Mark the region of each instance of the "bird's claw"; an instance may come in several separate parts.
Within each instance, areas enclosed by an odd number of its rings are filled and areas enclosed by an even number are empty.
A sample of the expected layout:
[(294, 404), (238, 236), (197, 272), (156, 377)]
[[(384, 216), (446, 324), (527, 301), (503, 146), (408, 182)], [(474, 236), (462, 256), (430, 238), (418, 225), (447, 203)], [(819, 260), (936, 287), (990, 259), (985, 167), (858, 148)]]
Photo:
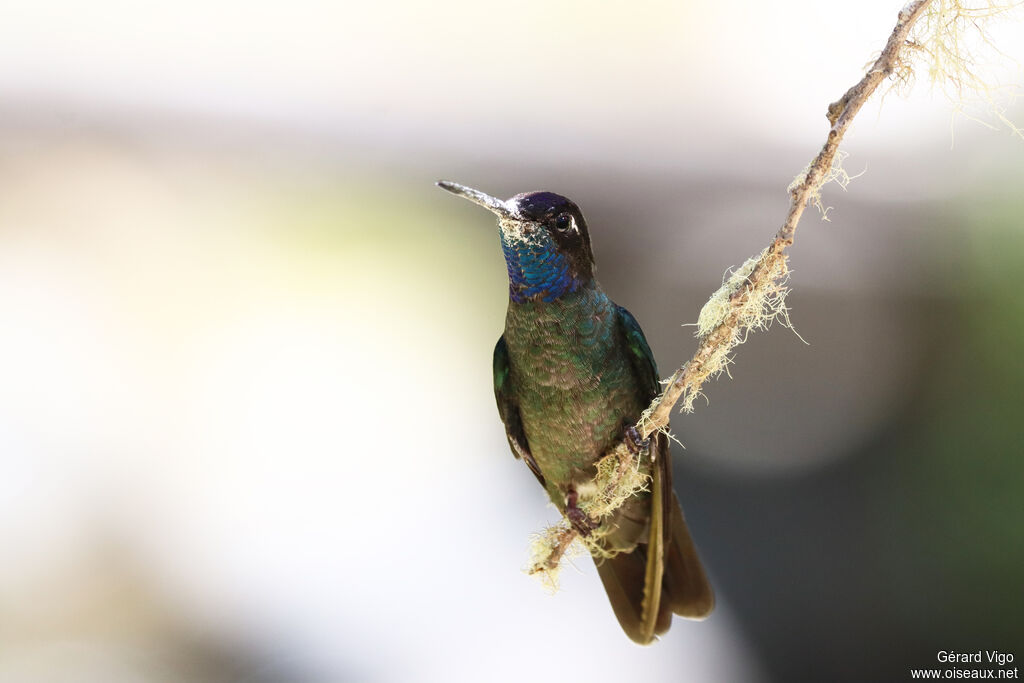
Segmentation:
[(573, 487), (569, 492), (566, 498), (566, 507), (565, 516), (575, 530), (585, 537), (590, 536), (596, 525), (585, 512), (578, 507), (578, 493)]
[(624, 441), (627, 447), (634, 455), (638, 455), (642, 452), (647, 451), (650, 447), (650, 438), (643, 439), (634, 425), (631, 425), (626, 428)]

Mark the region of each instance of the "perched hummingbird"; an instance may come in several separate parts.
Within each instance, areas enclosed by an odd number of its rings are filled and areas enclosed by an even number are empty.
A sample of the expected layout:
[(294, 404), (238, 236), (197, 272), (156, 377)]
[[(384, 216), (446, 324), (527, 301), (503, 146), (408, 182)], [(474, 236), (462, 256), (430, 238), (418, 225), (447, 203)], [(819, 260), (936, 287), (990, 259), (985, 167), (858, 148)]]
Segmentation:
[[(650, 348), (634, 316), (610, 300), (594, 277), (595, 266), (587, 225), (576, 203), (551, 192), (526, 192), (504, 201), (450, 181), (438, 181), (438, 185), (497, 214), (509, 283), (509, 299), (504, 332), (493, 351), (493, 380), (498, 408), (512, 453), (526, 463), (559, 511), (585, 537), (600, 527), (601, 556), (593, 559), (619, 623), (630, 638), (644, 645), (668, 630), (673, 613), (698, 620), (713, 611), (714, 597), (672, 488), (669, 443), (664, 433), (642, 443), (633, 426), (659, 391), (659, 378)], [(650, 452), (640, 466), (653, 482), (650, 490), (631, 497), (606, 520), (592, 520), (578, 505), (594, 492), (595, 463), (625, 438), (635, 452)]]

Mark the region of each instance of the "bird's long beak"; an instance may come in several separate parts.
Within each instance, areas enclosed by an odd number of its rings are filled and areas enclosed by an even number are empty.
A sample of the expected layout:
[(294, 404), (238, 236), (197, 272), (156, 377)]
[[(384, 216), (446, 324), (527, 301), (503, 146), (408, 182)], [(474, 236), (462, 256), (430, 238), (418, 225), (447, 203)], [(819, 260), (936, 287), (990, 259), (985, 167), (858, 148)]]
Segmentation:
[(506, 202), (475, 189), (456, 183), (444, 180), (441, 180), (436, 183), (439, 187), (464, 198), (487, 209), (501, 217), (514, 218), (514, 213)]

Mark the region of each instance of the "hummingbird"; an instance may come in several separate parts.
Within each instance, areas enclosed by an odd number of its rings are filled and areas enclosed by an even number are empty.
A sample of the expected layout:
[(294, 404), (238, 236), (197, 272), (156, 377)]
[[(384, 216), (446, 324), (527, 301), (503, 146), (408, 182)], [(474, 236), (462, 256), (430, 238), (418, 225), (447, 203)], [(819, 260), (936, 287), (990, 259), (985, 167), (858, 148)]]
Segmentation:
[[(598, 539), (599, 551), (590, 550), (613, 611), (628, 638), (645, 645), (668, 630), (674, 613), (691, 619), (704, 619), (713, 609), (714, 597), (672, 486), (668, 435), (660, 432), (643, 441), (634, 426), (644, 410), (660, 392), (659, 377), (652, 352), (635, 317), (610, 299), (598, 283), (588, 227), (578, 206), (564, 196), (544, 191), (521, 193), (505, 201), (451, 181), (438, 181), (439, 186), (496, 214), (509, 282), (506, 324), (493, 353), (493, 384), (498, 409), (512, 454), (523, 461), (545, 490), (552, 503), (581, 535)], [(595, 463), (623, 440), (635, 454), (650, 454), (640, 460), (641, 471), (653, 481), (648, 491), (639, 492), (603, 520), (591, 520), (579, 504), (594, 492)]]

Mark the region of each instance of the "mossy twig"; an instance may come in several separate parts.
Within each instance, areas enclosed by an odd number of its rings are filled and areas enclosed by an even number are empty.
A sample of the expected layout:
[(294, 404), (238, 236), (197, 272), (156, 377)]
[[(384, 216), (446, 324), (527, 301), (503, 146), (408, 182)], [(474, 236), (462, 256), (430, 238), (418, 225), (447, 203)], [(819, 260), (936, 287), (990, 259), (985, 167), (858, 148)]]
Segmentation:
[(728, 280), (729, 293), (724, 303), (717, 295), (708, 303), (719, 309), (714, 315), (717, 325), (703, 324), (698, 348), (691, 359), (676, 370), (666, 384), (666, 388), (638, 423), (637, 428), (644, 438), (668, 427), (672, 408), (681, 400), (683, 409), (690, 410), (705, 381), (721, 372), (727, 364), (732, 349), (745, 338), (748, 331), (756, 328), (772, 318), (771, 307), (784, 311), (785, 279), (788, 273), (786, 248), (793, 244), (796, 228), (807, 204), (820, 196), (820, 189), (833, 173), (839, 145), (856, 115), (882, 82), (903, 63), (900, 56), (912, 28), (933, 0), (917, 0), (906, 5), (899, 13), (897, 22), (883, 50), (864, 76), (839, 99), (828, 106), (826, 115), (831, 125), (822, 149), (804, 172), (799, 175), (789, 189), (790, 203), (786, 218), (770, 244), (748, 268), (749, 261), (737, 271), (749, 272), (739, 281)]
[[(827, 213), (821, 201), (821, 187), (832, 180), (845, 187), (850, 178), (842, 169), (839, 147), (854, 118), (883, 81), (890, 77), (898, 84), (909, 84), (913, 76), (912, 57), (924, 55), (930, 59), (929, 72), (933, 79), (951, 86), (959, 92), (965, 87), (990, 95), (974, 71), (972, 54), (962, 55), (957, 33), (980, 16), (989, 17), (1017, 6), (988, 0), (986, 9), (966, 9), (960, 0), (914, 0), (899, 12), (897, 22), (881, 53), (860, 80), (828, 107), (826, 114), (830, 127), (820, 152), (789, 186), (790, 203), (785, 220), (766, 249), (727, 275), (700, 313), (697, 325), (698, 346), (693, 356), (664, 383), (665, 389), (643, 413), (635, 427), (644, 440), (659, 432), (667, 432), (671, 411), (677, 403), (688, 413), (706, 381), (726, 370), (735, 346), (744, 342), (751, 330), (763, 329), (778, 319), (790, 327), (786, 304), (788, 269), (786, 249), (793, 244), (798, 223), (808, 203)], [(586, 512), (599, 520), (614, 512), (625, 500), (646, 487), (647, 477), (641, 472), (639, 459), (631, 454), (622, 441), (599, 462), (594, 489), (598, 491)], [(530, 574), (539, 574), (550, 588), (557, 586), (557, 573), (561, 560), (576, 547), (601, 557), (600, 533), (584, 539), (564, 520), (535, 538)], [(993, 107), (997, 117), (1006, 122), (1001, 110)], [(912, 32), (923, 16), (922, 29)], [(1008, 124), (1020, 136), (1021, 130)], [(983, 27), (978, 29), (987, 41)]]

